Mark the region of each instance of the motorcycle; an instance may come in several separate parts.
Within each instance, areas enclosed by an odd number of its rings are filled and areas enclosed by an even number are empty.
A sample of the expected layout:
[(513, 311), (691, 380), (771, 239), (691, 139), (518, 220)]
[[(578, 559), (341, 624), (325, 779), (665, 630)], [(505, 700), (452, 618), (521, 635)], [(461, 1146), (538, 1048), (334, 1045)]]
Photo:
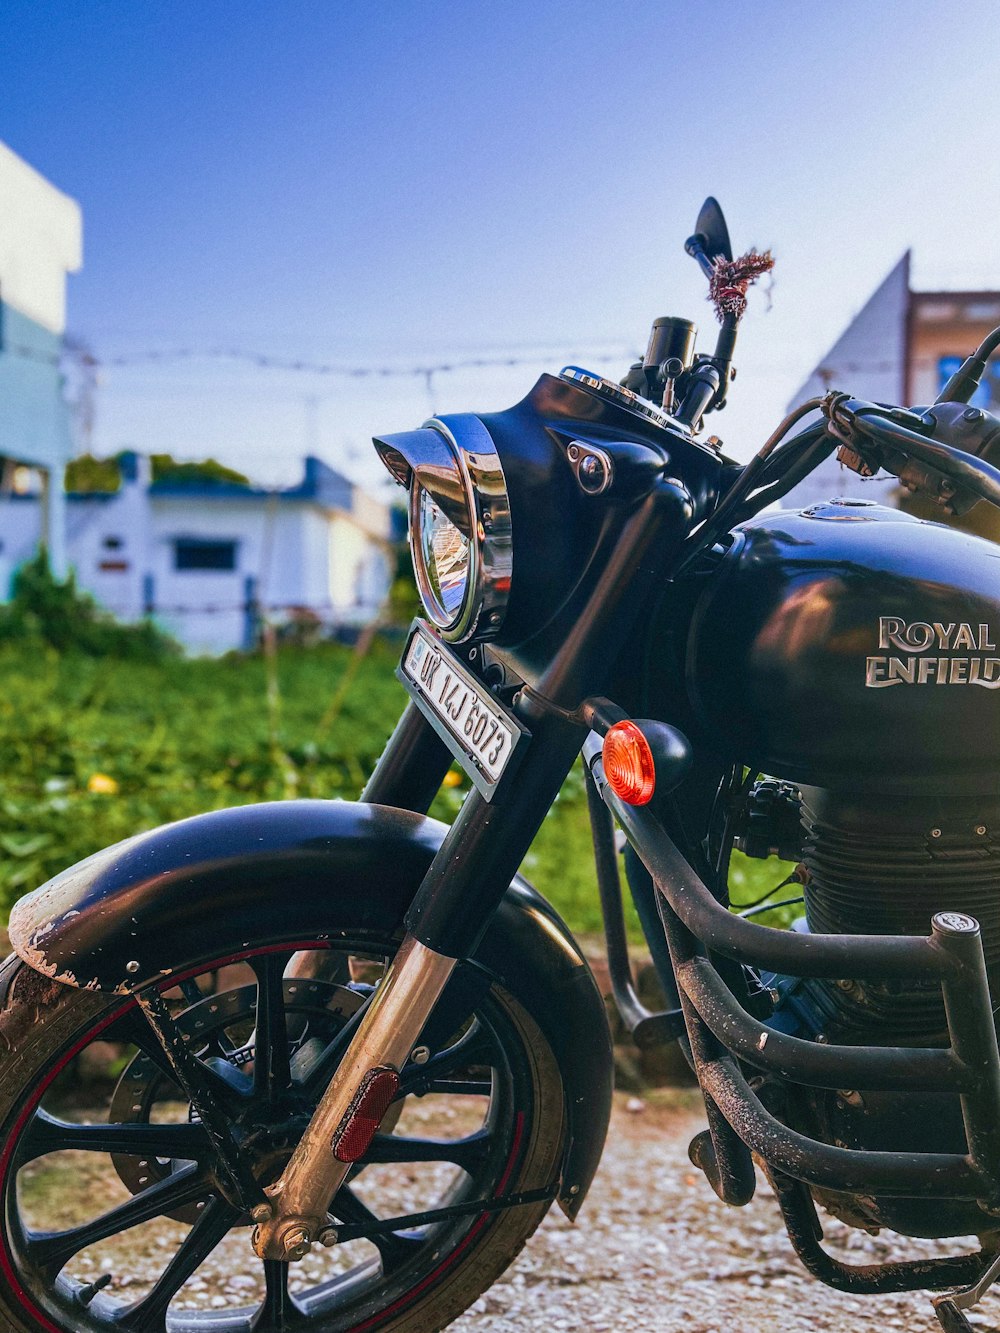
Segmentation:
[[(517, 871), (574, 764), (582, 757), (615, 1002), (640, 1047), (678, 1042), (699, 1080), (708, 1120), (689, 1153), (725, 1204), (747, 1206), (764, 1171), (801, 1261), (819, 1280), (852, 1293), (932, 1290), (939, 1325), (953, 1331), (1000, 1273), (1000, 1065), (991, 994), (1000, 984), (1000, 759), (1000, 597), (994, 544), (860, 499), (834, 499), (798, 512), (774, 506), (831, 451), (864, 476), (883, 468), (954, 515), (1000, 497), (1000, 473), (988, 460), (1000, 420), (968, 404), (1000, 339), (998, 329), (963, 363), (932, 406), (904, 409), (832, 391), (795, 409), (746, 466), (732, 461), (703, 423), (726, 403), (748, 287), (772, 266), (770, 254), (733, 255), (721, 209), (708, 199), (685, 246), (707, 276), (720, 327), (714, 351), (698, 353), (690, 320), (656, 318), (645, 354), (619, 384), (577, 367), (546, 375), (509, 411), (436, 417), (420, 429), (375, 440), (383, 464), (408, 493), (410, 547), (424, 614), (408, 630), (397, 674), (410, 700), (358, 803), (297, 801), (218, 811), (141, 834), (82, 861), (16, 904), (9, 926), (14, 953), (0, 972), (0, 1319), (14, 1333), (256, 1333), (442, 1329), (505, 1272), (553, 1202), (575, 1219), (594, 1176), (608, 1127), (613, 1071), (608, 1019), (591, 971), (563, 923)], [(761, 924), (729, 903), (732, 850), (793, 861), (805, 913), (790, 929)], [(976, 1237), (967, 1254), (851, 1267), (825, 1251), (819, 1209), (854, 1227), (928, 1238)], [(636, 993), (624, 924), (615, 824), (624, 832), (626, 877), (667, 1001), (652, 1012)], [(450, 828), (426, 815), (454, 760), (473, 785)], [(98, 1052), (114, 1052), (114, 1078), (82, 1080)], [(228, 1279), (220, 1296), (198, 1275), (213, 1267)], [(132, 1271), (154, 1243), (155, 1271)]]

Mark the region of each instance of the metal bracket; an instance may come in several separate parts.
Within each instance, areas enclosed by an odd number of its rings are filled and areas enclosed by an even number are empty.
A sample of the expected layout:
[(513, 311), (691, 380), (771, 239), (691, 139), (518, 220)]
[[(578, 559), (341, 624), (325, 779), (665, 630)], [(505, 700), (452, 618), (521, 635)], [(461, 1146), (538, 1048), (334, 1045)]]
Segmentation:
[(989, 1289), (1000, 1277), (1000, 1253), (987, 1266), (978, 1280), (974, 1283), (964, 1288), (932, 1298), (932, 1303), (939, 1323), (946, 1333), (970, 1333), (973, 1328), (962, 1312), (971, 1309), (978, 1304)]

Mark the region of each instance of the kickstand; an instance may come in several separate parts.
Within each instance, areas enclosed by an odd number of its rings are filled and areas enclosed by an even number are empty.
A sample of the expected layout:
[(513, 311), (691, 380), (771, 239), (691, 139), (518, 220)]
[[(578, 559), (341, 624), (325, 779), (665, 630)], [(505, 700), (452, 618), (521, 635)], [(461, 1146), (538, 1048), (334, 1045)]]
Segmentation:
[(1000, 1277), (1000, 1254), (998, 1254), (986, 1268), (977, 1282), (965, 1288), (932, 1298), (938, 1321), (946, 1333), (974, 1333), (973, 1325), (965, 1318), (963, 1311), (971, 1309), (978, 1304), (986, 1292)]

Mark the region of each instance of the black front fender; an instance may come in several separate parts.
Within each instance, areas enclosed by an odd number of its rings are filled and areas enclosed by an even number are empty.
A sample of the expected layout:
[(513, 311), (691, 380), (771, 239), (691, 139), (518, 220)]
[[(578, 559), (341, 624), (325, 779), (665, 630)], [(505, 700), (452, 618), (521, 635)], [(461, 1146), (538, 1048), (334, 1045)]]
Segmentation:
[[(125, 994), (168, 976), (179, 958), (193, 964), (233, 957), (261, 942), (312, 943), (341, 936), (344, 920), (378, 938), (402, 929), (403, 916), (448, 828), (421, 815), (385, 806), (347, 802), (301, 801), (261, 804), (214, 812), (167, 825), (103, 850), (67, 870), (16, 904), (9, 923), (13, 949), (29, 966), (68, 985)], [(611, 1043), (603, 1003), (591, 972), (564, 924), (541, 896), (519, 877), (512, 885), (474, 957), (525, 1006), (544, 1033), (558, 1061), (564, 1083), (569, 1134), (559, 1202), (574, 1217), (596, 1171), (607, 1130), (613, 1078)]]

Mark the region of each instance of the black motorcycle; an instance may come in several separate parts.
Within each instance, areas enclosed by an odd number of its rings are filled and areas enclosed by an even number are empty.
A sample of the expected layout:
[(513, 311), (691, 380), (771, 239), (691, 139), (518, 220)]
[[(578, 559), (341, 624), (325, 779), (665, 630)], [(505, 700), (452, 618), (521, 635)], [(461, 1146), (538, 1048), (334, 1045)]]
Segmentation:
[[(613, 1065), (605, 1010), (589, 969), (562, 922), (517, 872), (549, 808), (582, 752), (615, 999), (638, 1045), (679, 1042), (703, 1089), (709, 1127), (691, 1143), (691, 1157), (726, 1204), (750, 1203), (757, 1164), (768, 1176), (801, 1261), (822, 1281), (857, 1294), (932, 1289), (941, 1326), (954, 1330), (1000, 1272), (1000, 1066), (990, 985), (1000, 981), (1000, 553), (992, 543), (858, 499), (833, 500), (799, 512), (773, 506), (833, 450), (858, 473), (885, 471), (959, 516), (982, 498), (1000, 505), (1000, 472), (987, 461), (1000, 421), (969, 404), (1000, 329), (967, 360), (932, 406), (905, 410), (832, 392), (793, 411), (747, 466), (736, 465), (701, 428), (726, 401), (747, 287), (772, 265), (767, 253), (733, 258), (722, 213), (709, 199), (686, 246), (706, 273), (721, 325), (714, 352), (697, 354), (690, 321), (657, 318), (644, 357), (619, 384), (575, 367), (541, 378), (523, 401), (499, 414), (446, 416), (375, 443), (385, 466), (409, 493), (410, 545), (425, 616), (410, 627), (397, 674), (411, 699), (359, 802), (287, 802), (220, 811), (144, 833), (71, 868), (18, 904), (10, 920), (14, 955), (0, 972), (0, 1322), (15, 1333), (291, 1333), (443, 1328), (505, 1271), (554, 1200), (573, 1219), (587, 1195), (608, 1127)], [(727, 884), (732, 850), (795, 861), (805, 912), (792, 929), (770, 928), (731, 908)], [(852, 1268), (824, 1251), (818, 1207), (852, 1226), (924, 1237), (977, 1236), (968, 1254)], [(628, 961), (614, 823), (627, 835), (626, 878), (668, 1001), (660, 1013), (640, 1003)], [(425, 814), (455, 759), (475, 785), (450, 829)], [(98, 1047), (116, 1077), (89, 1080)]]

